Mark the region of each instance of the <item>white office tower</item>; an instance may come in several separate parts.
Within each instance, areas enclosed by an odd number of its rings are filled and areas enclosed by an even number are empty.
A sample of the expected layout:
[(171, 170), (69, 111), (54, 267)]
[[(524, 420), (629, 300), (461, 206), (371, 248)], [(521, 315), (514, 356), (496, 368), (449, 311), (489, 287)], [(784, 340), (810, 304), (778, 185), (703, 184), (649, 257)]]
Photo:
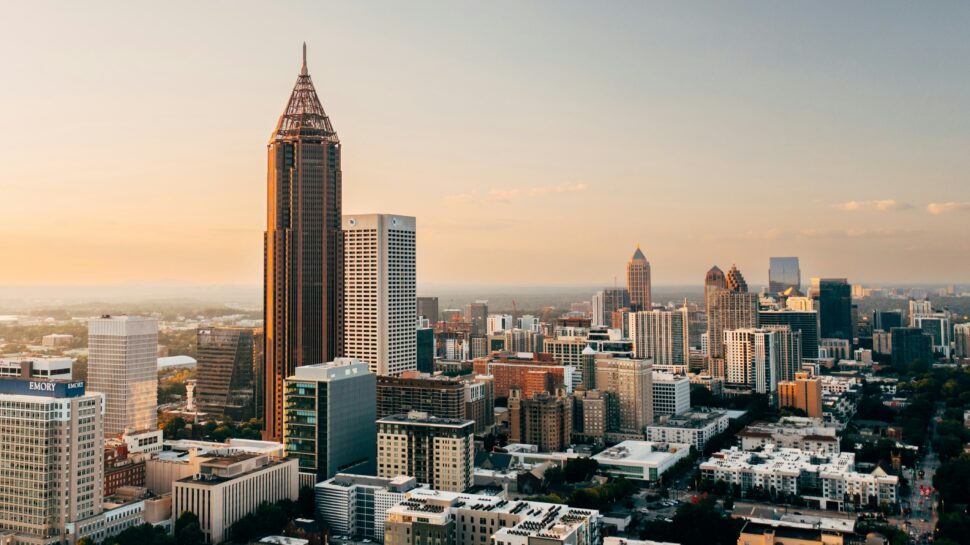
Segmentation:
[(518, 327), (523, 330), (534, 332), (539, 332), (540, 327), (540, 323), (538, 318), (532, 315), (522, 315), (518, 320)]
[(102, 430), (104, 411), (102, 394), (85, 392), (84, 382), (14, 379), (0, 379), (0, 461), (0, 539), (11, 533), (12, 540), (4, 543), (45, 545), (90, 536), (96, 542), (104, 538), (104, 521), (98, 518), (102, 510), (104, 436)]
[(911, 299), (909, 302), (909, 327), (918, 327), (916, 319), (919, 316), (929, 315), (933, 313), (932, 303), (928, 300), (919, 300)]
[(629, 328), (635, 357), (639, 359), (651, 359), (654, 366), (686, 366), (689, 362), (688, 309), (684, 307), (676, 310), (655, 310), (635, 312), (629, 315)]
[(379, 375), (397, 375), (417, 368), (416, 338), (413, 319), (416, 315), (415, 231), (416, 221), (414, 217), (380, 214), (344, 215), (342, 224), (344, 239), (344, 355), (367, 363), (371, 371)]
[(487, 318), (487, 324), (486, 331), (489, 336), (498, 332), (509, 330), (513, 328), (513, 318), (511, 315), (503, 314), (490, 314)]
[(652, 376), (653, 410), (655, 419), (665, 416), (682, 414), (690, 410), (690, 381), (687, 376), (653, 371)]
[(106, 316), (89, 321), (89, 354), (87, 386), (89, 390), (103, 393), (106, 397), (104, 431), (105, 436), (121, 435), (126, 429), (132, 431), (149, 431), (157, 428), (157, 379), (158, 323), (155, 318), (132, 316)]
[(779, 350), (775, 331), (751, 328), (729, 330), (724, 332), (724, 345), (726, 376), (727, 383), (737, 387), (748, 388), (757, 393), (766, 394), (777, 391)]

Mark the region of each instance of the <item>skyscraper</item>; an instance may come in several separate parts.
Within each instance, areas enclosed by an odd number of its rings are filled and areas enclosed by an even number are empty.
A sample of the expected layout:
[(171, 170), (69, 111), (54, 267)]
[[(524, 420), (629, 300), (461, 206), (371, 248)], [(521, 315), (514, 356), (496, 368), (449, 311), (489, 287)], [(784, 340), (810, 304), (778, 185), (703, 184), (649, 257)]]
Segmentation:
[[(801, 358), (818, 359), (819, 343), (819, 320), (817, 311), (807, 310), (797, 310), (786, 309), (782, 310), (759, 310), (759, 323), (761, 327), (776, 326), (787, 326), (794, 332), (799, 332), (801, 336)], [(783, 380), (791, 380), (787, 378)]]
[(726, 279), (726, 289), (733, 292), (745, 293), (749, 291), (748, 286), (742, 274), (736, 265), (732, 265), (725, 277)]
[(215, 418), (229, 417), (239, 422), (262, 416), (260, 402), (258, 398), (263, 345), (262, 329), (227, 327), (207, 327), (197, 330), (197, 377), (196, 394), (200, 410)]
[(595, 359), (596, 388), (611, 395), (611, 404), (615, 404), (618, 416), (618, 433), (633, 437), (639, 435), (641, 439), (645, 428), (654, 422), (653, 407), (652, 367), (649, 360), (602, 356)]
[(343, 223), (345, 268), (344, 269), (343, 310), (344, 351), (346, 356), (358, 359), (368, 364), (372, 372), (379, 375), (397, 375), (403, 372), (416, 369), (415, 296), (415, 217), (380, 214), (344, 216)]
[(465, 311), (465, 320), (471, 324), (470, 335), (482, 335), (486, 334), (486, 324), (488, 313), (487, 301), (480, 300), (467, 304)]
[[(719, 288), (720, 279), (715, 270), (709, 271), (706, 289), (709, 299), (707, 303), (708, 325), (708, 356), (712, 359), (724, 358), (723, 345), (725, 331), (729, 330), (758, 327), (758, 295), (749, 292), (743, 276), (736, 266), (732, 266), (727, 275), (724, 276), (724, 288)], [(721, 370), (711, 368), (712, 373)], [(719, 372), (716, 376), (724, 376)]]
[(629, 308), (630, 304), (630, 294), (627, 288), (608, 287), (593, 295), (592, 302), (592, 313), (591, 326), (611, 326), (613, 312), (622, 308)]
[(817, 301), (820, 324), (820, 337), (844, 339), (851, 341), (853, 337), (851, 285), (843, 278), (836, 279), (812, 278), (812, 291)]
[(369, 474), (376, 467), (375, 430), (376, 410), (376, 378), (364, 363), (348, 358), (338, 358), (335, 362), (298, 367), (285, 383), (285, 407), (284, 446), (287, 457), (298, 459), (302, 483), (311, 484), (333, 477), (338, 472)]
[(724, 331), (724, 343), (726, 378), (728, 383), (740, 387), (749, 388), (756, 393), (767, 394), (777, 391), (779, 361), (781, 348), (776, 337), (777, 331), (751, 328)]
[(630, 307), (632, 311), (648, 310), (652, 310), (651, 279), (651, 269), (649, 263), (638, 246), (627, 266), (627, 287), (630, 299)]
[(886, 311), (880, 310), (874, 310), (872, 316), (872, 326), (874, 330), (890, 331), (893, 327), (903, 327), (903, 318), (901, 310), (890, 310)]
[(704, 302), (706, 307), (710, 307), (710, 297), (720, 289), (726, 289), (727, 287), (726, 277), (721, 269), (715, 265), (706, 273), (704, 287)]
[(341, 194), (341, 144), (319, 100), (306, 66), (306, 48), (304, 43), (303, 63), (294, 88), (268, 144), (268, 170), (267, 227), (264, 235), (265, 421), (264, 438), (278, 441), (282, 438), (283, 383), (297, 366), (327, 362), (342, 354), (339, 342), (342, 279)]
[(132, 316), (105, 316), (88, 322), (89, 341), (88, 386), (90, 390), (103, 393), (106, 399), (105, 404), (104, 432), (106, 436), (120, 435), (127, 429), (133, 431), (155, 430), (157, 426), (157, 378), (158, 324), (155, 318)]
[(799, 291), (801, 287), (801, 278), (800, 274), (799, 261), (797, 257), (770, 257), (769, 280), (769, 292), (772, 294), (778, 294), (783, 292), (790, 288), (794, 288), (795, 291)]
[(432, 325), (439, 321), (439, 306), (438, 297), (417, 297), (417, 315), (426, 318)]

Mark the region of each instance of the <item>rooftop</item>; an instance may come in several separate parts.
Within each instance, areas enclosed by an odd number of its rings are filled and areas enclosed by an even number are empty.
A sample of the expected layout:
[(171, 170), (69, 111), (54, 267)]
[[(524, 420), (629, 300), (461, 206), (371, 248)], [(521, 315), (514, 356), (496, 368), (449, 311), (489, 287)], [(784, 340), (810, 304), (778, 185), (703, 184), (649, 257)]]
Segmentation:
[(688, 444), (672, 443), (665, 443), (631, 440), (626, 440), (593, 456), (593, 458), (601, 462), (621, 461), (636, 462), (653, 462), (658, 463), (668, 458), (673, 454), (684, 449), (688, 450), (692, 447)]

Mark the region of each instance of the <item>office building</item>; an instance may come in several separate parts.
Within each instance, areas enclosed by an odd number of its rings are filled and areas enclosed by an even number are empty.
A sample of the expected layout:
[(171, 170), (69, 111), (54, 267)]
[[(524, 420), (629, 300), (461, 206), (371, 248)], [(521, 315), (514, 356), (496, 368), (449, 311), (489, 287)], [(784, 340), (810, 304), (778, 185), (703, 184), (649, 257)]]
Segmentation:
[(423, 373), (434, 373), (434, 368), (435, 336), (433, 328), (428, 327), (422, 328), (420, 327), (415, 330), (416, 338), (416, 371)]
[(782, 381), (794, 380), (795, 374), (801, 371), (803, 366), (802, 349), (802, 339), (800, 331), (793, 331), (786, 325), (762, 325), (761, 329), (774, 333), (777, 350), (777, 380)]
[(42, 346), (50, 348), (67, 347), (71, 345), (74, 340), (74, 336), (69, 334), (63, 334), (53, 333), (42, 336)]
[(726, 278), (722, 270), (715, 265), (705, 274), (704, 291), (704, 298), (705, 308), (709, 308), (711, 305), (711, 296), (720, 290), (727, 289), (727, 283)]
[(653, 482), (659, 481), (664, 473), (670, 469), (678, 462), (690, 456), (691, 445), (684, 443), (657, 443), (648, 441), (632, 440), (626, 440), (591, 457), (598, 463), (598, 470), (605, 474), (615, 478), (624, 478), (638, 481)]
[(820, 342), (819, 331), (818, 312), (811, 310), (804, 310), (800, 311), (788, 309), (781, 310), (759, 310), (758, 315), (758, 322), (761, 327), (780, 326), (786, 326), (794, 333), (800, 333), (801, 341), (801, 351), (800, 358), (813, 359), (819, 358), (819, 346)]
[(487, 332), (487, 324), (488, 310), (487, 301), (480, 300), (467, 305), (465, 309), (465, 321), (472, 324), (469, 333), (473, 335), (485, 335)]
[(127, 430), (153, 430), (157, 428), (157, 392), (158, 384), (157, 355), (158, 323), (155, 318), (132, 316), (106, 316), (88, 321), (89, 345), (88, 368), (88, 389), (105, 394), (105, 409), (104, 432), (107, 436), (121, 435)]
[(299, 463), (294, 459), (272, 458), (266, 455), (247, 453), (215, 457), (201, 462), (197, 473), (174, 482), (172, 492), (172, 508), (173, 520), (186, 511), (196, 514), (206, 543), (217, 544), (222, 543), (232, 538), (232, 527), (239, 520), (253, 511), (264, 502), (273, 503), (286, 499), (296, 501), (298, 497), (299, 483)]
[(528, 397), (524, 396), (521, 388), (513, 387), (508, 398), (509, 442), (534, 445), (542, 452), (557, 452), (565, 450), (571, 442), (573, 422), (573, 400), (562, 387), (556, 388), (555, 393), (537, 392)]
[(550, 354), (538, 353), (517, 353), (499, 352), (473, 360), (473, 371), (479, 375), (492, 375), (494, 379), (494, 396), (499, 397), (508, 397), (511, 386), (518, 386), (522, 388), (524, 397), (531, 397), (533, 393), (541, 391), (551, 392), (559, 385), (565, 385), (571, 392), (573, 381), (573, 374), (578, 371), (573, 367), (561, 365), (553, 359)]
[(676, 310), (654, 310), (629, 313), (629, 336), (633, 342), (634, 356), (639, 359), (650, 359), (655, 366), (687, 366), (689, 362), (689, 328), (688, 310), (685, 306)]
[(740, 270), (733, 263), (732, 266), (726, 274), (725, 277), (727, 286), (726, 289), (733, 292), (744, 293), (748, 292), (748, 286)]
[(938, 312), (933, 312), (929, 314), (921, 314), (913, 317), (914, 325), (932, 338), (933, 348), (934, 352), (945, 358), (951, 357), (951, 313), (945, 310)]
[(471, 487), (473, 483), (474, 444), (473, 437), (474, 422), (467, 420), (437, 418), (417, 410), (409, 413), (382, 418), (377, 421), (378, 436), (377, 441), (378, 454), (377, 475), (381, 477), (395, 477), (402, 475), (415, 477), (419, 483), (426, 484), (435, 490), (461, 492)]
[(653, 371), (652, 377), (653, 418), (659, 418), (663, 416), (682, 414), (690, 409), (690, 380), (685, 376)]
[(199, 410), (215, 419), (231, 418), (236, 421), (245, 421), (263, 416), (257, 389), (261, 382), (263, 340), (261, 329), (224, 327), (202, 327), (197, 330), (197, 378), (195, 394)]
[(332, 363), (300, 366), (285, 383), (285, 405), (284, 446), (287, 458), (298, 459), (302, 483), (311, 485), (334, 476), (338, 472), (370, 473), (375, 468), (376, 377), (364, 363), (350, 358), (339, 358)]
[(932, 303), (927, 299), (923, 298), (917, 299), (909, 299), (908, 306), (909, 311), (908, 314), (908, 326), (912, 327), (916, 327), (916, 316), (928, 315), (933, 313)]
[(591, 326), (611, 326), (613, 312), (622, 308), (629, 308), (630, 304), (630, 294), (627, 288), (607, 287), (593, 295), (591, 304), (592, 308), (592, 313)]
[[(858, 541), (851, 527), (846, 530), (839, 528), (827, 528), (822, 526), (821, 519), (803, 522), (791, 522), (782, 516), (782, 520), (751, 518), (745, 520), (738, 539), (738, 544), (749, 545), (841, 545)], [(839, 518), (838, 523), (845, 523)]]
[(709, 441), (719, 434), (727, 431), (730, 421), (727, 411), (705, 411), (695, 410), (659, 418), (657, 423), (647, 427), (646, 434), (646, 439), (653, 442), (664, 443), (679, 443), (691, 445), (700, 452)]
[(954, 326), (954, 336), (955, 356), (961, 358), (970, 358), (970, 323), (962, 323)]
[(754, 293), (735, 291), (728, 289), (721, 289), (711, 294), (711, 304), (708, 310), (708, 359), (723, 359), (725, 356), (723, 343), (724, 343), (724, 331), (758, 327), (758, 295)]
[(596, 388), (605, 393), (611, 394), (611, 398), (615, 404), (618, 421), (616, 431), (619, 435), (627, 435), (631, 438), (641, 438), (645, 428), (653, 423), (653, 392), (651, 363), (647, 360), (612, 357), (608, 355), (600, 355), (595, 359)]
[(490, 314), (487, 319), (486, 334), (491, 336), (497, 332), (503, 332), (513, 328), (513, 317), (508, 314)]
[(890, 331), (894, 327), (903, 327), (903, 318), (901, 310), (882, 311), (878, 310), (874, 310), (872, 314), (872, 326), (874, 330)]
[(344, 216), (342, 223), (344, 239), (343, 339), (345, 356), (355, 358), (368, 364), (372, 372), (379, 375), (396, 375), (406, 371), (416, 370), (415, 299), (415, 217), (380, 214), (362, 215)]
[(332, 535), (347, 536), (357, 541), (368, 540), (382, 543), (384, 539), (384, 526), (388, 510), (406, 499), (406, 493), (421, 487), (415, 478), (403, 475), (392, 478), (340, 473), (333, 478), (314, 485), (316, 520), (326, 523)]
[[(97, 533), (96, 524), (91, 524), (102, 511), (104, 478), (103, 455), (104, 435), (103, 431), (104, 401), (100, 393), (86, 392), (84, 383), (63, 380), (0, 378), (0, 432), (4, 439), (0, 444), (0, 534), (14, 544), (51, 545)], [(83, 536), (68, 535), (82, 530)]]
[(799, 261), (797, 257), (771, 257), (769, 265), (769, 285), (768, 290), (770, 294), (780, 294), (792, 288), (797, 293), (801, 288), (801, 274), (799, 265)]
[(417, 316), (427, 319), (432, 324), (439, 322), (439, 306), (438, 297), (417, 297), (416, 302)]
[(652, 310), (651, 268), (649, 263), (638, 246), (627, 266), (627, 288), (629, 295), (629, 307), (633, 312)]
[(407, 492), (407, 500), (387, 510), (384, 545), (528, 545), (600, 545), (599, 511), (573, 508), (564, 505), (529, 501), (509, 501), (496, 496), (449, 493), (419, 489)]
[(913, 327), (892, 328), (890, 335), (892, 362), (894, 367), (903, 368), (915, 363), (919, 363), (927, 366), (932, 364), (935, 360), (933, 353), (933, 342), (932, 337), (919, 328)]
[(736, 447), (716, 453), (708, 460), (700, 464), (702, 478), (714, 482), (720, 480), (730, 485), (739, 485), (743, 493), (755, 487), (775, 491), (776, 497), (785, 498), (802, 495), (807, 487), (811, 487), (809, 492), (802, 497), (814, 508), (846, 510), (851, 505), (854, 509), (896, 505), (898, 497), (899, 478), (882, 472), (862, 473), (855, 471), (855, 453), (824, 454), (796, 449), (779, 448), (774, 445), (766, 445), (763, 450), (756, 452), (742, 450)]
[(487, 376), (468, 378), (422, 375), (410, 373), (398, 377), (389, 377), (381, 376), (377, 378), (377, 418), (383, 418), (413, 411), (420, 411), (439, 418), (457, 420), (471, 420), (475, 422), (474, 433), (485, 433), (494, 423), (494, 396), (492, 390), (492, 379)]
[(72, 380), (72, 368), (74, 359), (66, 357), (42, 356), (16, 356), (0, 357), (0, 379), (7, 378), (37, 379), (44, 380), (52, 379), (63, 380)]
[(822, 388), (821, 381), (817, 378), (810, 378), (808, 374), (800, 372), (795, 374), (794, 380), (778, 382), (778, 406), (802, 410), (808, 418), (823, 418), (822, 403)]
[(753, 328), (724, 331), (724, 341), (726, 380), (728, 384), (740, 388), (744, 388), (760, 394), (772, 394), (777, 390), (779, 362), (782, 350), (777, 331)]
[(588, 345), (587, 335), (585, 330), (581, 330), (581, 334), (568, 335), (570, 334), (559, 334), (554, 338), (544, 338), (541, 352), (551, 354), (552, 358), (561, 365), (566, 365), (574, 367), (578, 369), (582, 367), (583, 357), (583, 351)]
[(263, 381), (265, 438), (280, 441), (283, 435), (284, 382), (298, 366), (327, 362), (342, 354), (340, 325), (343, 303), (341, 299), (343, 258), (341, 226), (342, 195), (341, 146), (338, 136), (321, 104), (307, 69), (305, 44), (303, 63), (294, 88), (267, 146), (268, 163), (267, 186), (268, 193), (266, 230), (264, 236), (264, 319), (265, 365)]
[(812, 278), (812, 293), (817, 303), (820, 325), (820, 338), (837, 338), (851, 341), (853, 337), (853, 331), (851, 285), (843, 278), (834, 279), (818, 278)]
[(875, 330), (873, 332), (873, 352), (877, 354), (886, 355), (891, 355), (891, 335), (889, 331)]

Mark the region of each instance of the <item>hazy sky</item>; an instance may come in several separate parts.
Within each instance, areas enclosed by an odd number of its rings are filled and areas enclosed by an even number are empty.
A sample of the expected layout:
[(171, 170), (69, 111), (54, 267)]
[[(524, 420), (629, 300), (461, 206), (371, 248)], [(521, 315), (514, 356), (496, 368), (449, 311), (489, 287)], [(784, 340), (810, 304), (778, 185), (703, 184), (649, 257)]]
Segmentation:
[(970, 281), (970, 3), (964, 2), (479, 2), (226, 2), (17, 2), (5, 6), (0, 32), (0, 244), (4, 257), (0, 281), (5, 284), (152, 282), (261, 283), (262, 232), (265, 227), (266, 143), (297, 76), (301, 41), (308, 42), (310, 73), (343, 144), (344, 213), (386, 212), (418, 216), (419, 283), (613, 283), (638, 242), (651, 262), (657, 284), (700, 283), (709, 265), (737, 263), (751, 283), (765, 282), (769, 255), (800, 255), (804, 276), (846, 276), (857, 282)]

